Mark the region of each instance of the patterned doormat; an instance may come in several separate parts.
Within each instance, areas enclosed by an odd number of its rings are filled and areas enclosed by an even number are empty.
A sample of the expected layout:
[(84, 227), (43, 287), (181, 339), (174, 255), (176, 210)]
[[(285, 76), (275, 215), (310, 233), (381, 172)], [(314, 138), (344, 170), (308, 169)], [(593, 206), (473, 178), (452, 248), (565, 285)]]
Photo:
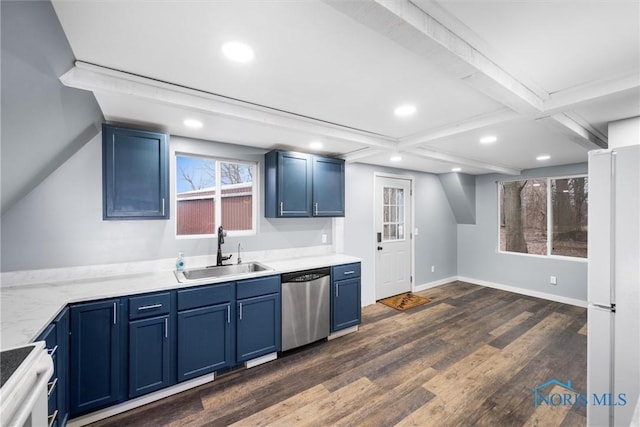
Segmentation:
[(430, 299), (413, 294), (409, 292), (410, 293), (401, 294), (377, 301), (383, 304), (398, 310), (403, 311), (425, 304), (430, 302)]

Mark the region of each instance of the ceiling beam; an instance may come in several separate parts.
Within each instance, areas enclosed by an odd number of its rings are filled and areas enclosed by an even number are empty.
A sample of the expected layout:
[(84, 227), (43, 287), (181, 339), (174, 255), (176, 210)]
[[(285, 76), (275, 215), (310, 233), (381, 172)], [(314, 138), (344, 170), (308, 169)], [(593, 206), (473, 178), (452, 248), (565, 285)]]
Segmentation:
[(640, 73), (635, 72), (628, 74), (622, 75), (612, 79), (591, 82), (560, 91), (550, 94), (549, 99), (545, 101), (545, 116), (564, 111), (568, 109), (600, 98), (638, 88), (640, 88)]
[(419, 147), (414, 147), (407, 151), (412, 154), (420, 157), (443, 161), (458, 166), (464, 166), (487, 170), (488, 172), (492, 172), (510, 175), (520, 175), (521, 170), (472, 159), (470, 159), (447, 153), (437, 150)]
[(325, 0), (326, 3), (381, 34), (437, 65), (448, 73), (484, 93), (491, 98), (520, 113), (530, 115), (544, 110), (544, 99), (501, 67), (491, 59), (438, 20), (408, 0), (376, 0), (361, 2), (334, 0)]
[(400, 139), (398, 145), (398, 149), (407, 149), (411, 147), (439, 139), (497, 124), (519, 118), (521, 116), (512, 110), (506, 108), (500, 110), (480, 115), (464, 121), (439, 127), (428, 131), (406, 137)]
[(537, 119), (538, 122), (544, 125), (551, 130), (561, 134), (570, 140), (580, 145), (589, 150), (608, 148), (608, 141), (604, 140), (593, 132), (589, 130), (574, 119), (563, 113), (561, 113)]
[(189, 110), (255, 122), (276, 127), (303, 132), (313, 135), (354, 142), (366, 146), (386, 148), (395, 146), (396, 139), (353, 129), (311, 118), (301, 116), (221, 96), (132, 74), (77, 61), (74, 67), (59, 78), (67, 86), (99, 93), (102, 92), (139, 97)]

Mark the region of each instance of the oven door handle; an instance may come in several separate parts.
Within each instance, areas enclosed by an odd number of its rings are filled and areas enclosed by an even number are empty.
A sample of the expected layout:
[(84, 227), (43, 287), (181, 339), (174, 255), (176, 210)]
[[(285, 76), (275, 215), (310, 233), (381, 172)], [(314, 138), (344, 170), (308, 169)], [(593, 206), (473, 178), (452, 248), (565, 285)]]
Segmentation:
[(12, 424), (21, 426), (24, 425), (31, 414), (34, 407), (36, 406), (38, 399), (44, 397), (46, 403), (46, 393), (48, 381), (53, 373), (53, 363), (51, 358), (43, 349), (43, 355), (46, 356), (42, 358), (37, 367), (37, 374), (38, 376), (34, 385), (31, 389), (31, 392), (20, 406), (20, 408), (12, 420)]

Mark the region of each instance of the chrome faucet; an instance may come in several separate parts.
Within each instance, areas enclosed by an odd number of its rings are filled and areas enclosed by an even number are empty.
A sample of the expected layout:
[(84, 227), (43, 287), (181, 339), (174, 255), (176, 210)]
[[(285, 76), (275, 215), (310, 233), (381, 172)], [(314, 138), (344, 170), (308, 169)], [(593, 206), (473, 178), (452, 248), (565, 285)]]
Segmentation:
[(238, 251), (237, 260), (237, 264), (241, 264), (241, 258), (240, 254), (241, 246), (239, 242), (238, 245)]
[(231, 254), (227, 256), (226, 257), (222, 255), (221, 246), (224, 242), (224, 238), (227, 234), (225, 230), (224, 230), (222, 226), (219, 226), (217, 231), (218, 239), (217, 257), (216, 266), (222, 266), (224, 261), (231, 259), (232, 255), (233, 254)]

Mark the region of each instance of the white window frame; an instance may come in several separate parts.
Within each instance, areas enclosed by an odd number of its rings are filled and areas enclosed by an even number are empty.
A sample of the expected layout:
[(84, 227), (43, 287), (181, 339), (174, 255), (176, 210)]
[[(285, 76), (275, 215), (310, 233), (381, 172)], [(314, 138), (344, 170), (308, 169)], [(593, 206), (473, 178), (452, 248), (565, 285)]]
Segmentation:
[[(174, 158), (174, 162), (176, 174), (174, 184), (175, 188), (174, 201), (173, 205), (175, 214), (175, 225), (174, 234), (177, 240), (190, 239), (217, 238), (217, 230), (220, 225), (222, 218), (222, 191), (216, 191), (214, 198), (214, 233), (210, 234), (201, 234), (179, 235), (177, 230), (178, 226), (178, 201), (183, 199), (178, 199), (177, 186), (177, 175), (178, 177), (177, 161), (178, 157), (187, 157), (212, 160), (216, 162), (215, 175), (216, 188), (222, 186), (221, 181), (221, 172), (220, 163), (232, 163), (253, 166), (254, 170), (251, 189), (252, 199), (252, 226), (251, 230), (225, 230), (228, 236), (250, 236), (257, 235), (258, 231), (258, 215), (260, 179), (259, 163), (257, 162), (193, 153), (179, 152), (175, 152)], [(206, 199), (212, 197), (204, 196), (187, 199)]]
[[(555, 180), (577, 178), (588, 178), (588, 174), (580, 174), (557, 176), (543, 177), (525, 177), (517, 179), (507, 179), (496, 181), (497, 207), (497, 247), (496, 252), (500, 254), (514, 255), (521, 256), (538, 258), (555, 259), (582, 262), (588, 262), (589, 253), (586, 258), (552, 254), (553, 232), (553, 216), (551, 188), (551, 181)], [(528, 180), (545, 180), (547, 184), (546, 198), (547, 200), (547, 240), (546, 244), (547, 248), (545, 255), (505, 251), (500, 249), (501, 202), (500, 191), (500, 184), (508, 182), (523, 181)]]

